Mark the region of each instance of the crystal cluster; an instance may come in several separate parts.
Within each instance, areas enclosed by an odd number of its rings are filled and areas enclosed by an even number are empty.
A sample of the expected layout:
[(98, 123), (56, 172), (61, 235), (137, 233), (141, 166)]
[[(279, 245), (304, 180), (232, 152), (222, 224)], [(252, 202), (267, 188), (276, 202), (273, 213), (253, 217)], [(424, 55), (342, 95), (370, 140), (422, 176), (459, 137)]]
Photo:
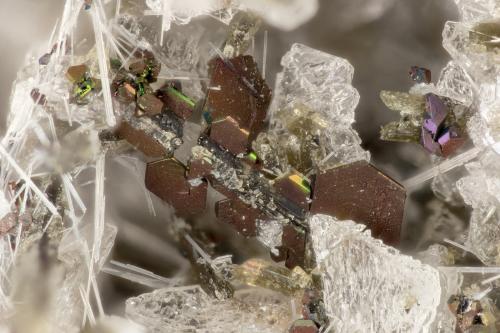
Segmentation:
[[(406, 183), (412, 185), (434, 177), (433, 189), (442, 202), (435, 200), (424, 233), (427, 250), (416, 254), (425, 264), (398, 251), (405, 209), (406, 188), (372, 164), (353, 125), (359, 94), (352, 84), (354, 69), (347, 60), (295, 43), (282, 59), (273, 91), (265, 78), (268, 35), (264, 33), (264, 56), (261, 64), (254, 48), (262, 22), (290, 31), (313, 16), (319, 6), (317, 0), (139, 1), (66, 0), (64, 13), (41, 57), (33, 58), (19, 74), (13, 90), (7, 131), (0, 144), (0, 332), (119, 332), (277, 332), (300, 333), (337, 332), (464, 332), (477, 329), (493, 330), (499, 317), (494, 300), (498, 276), (484, 278), (477, 275), (497, 273), (500, 261), (499, 196), (500, 191), (498, 93), (499, 11), (495, 1), (457, 0), (464, 21), (447, 23), (443, 32), (444, 44), (452, 58), (434, 85), (430, 70), (413, 65), (409, 73), (416, 84), (407, 92), (382, 91), (381, 98), (388, 108), (401, 113), (401, 120), (382, 127), (382, 139), (420, 143), (433, 157), (436, 167)], [(140, 187), (154, 213), (153, 197), (173, 210), (167, 230), (187, 266), (179, 275), (168, 279), (142, 268), (112, 260), (107, 264), (119, 227), (113, 225), (106, 208), (105, 169), (109, 161), (118, 161), (139, 175)], [(98, 283), (101, 271), (156, 290), (126, 300), (125, 318), (107, 316)], [(450, 207), (463, 205), (462, 200), (473, 208), (468, 233)], [(92, 46), (75, 37), (86, 14), (93, 29)], [(234, 250), (227, 234), (244, 236), (258, 240), (251, 246)], [(87, 184), (93, 184), (93, 205), (83, 193)], [(232, 227), (223, 237), (216, 220)], [(464, 172), (444, 173), (465, 163)], [(201, 15), (217, 19), (206, 26)], [(208, 221), (212, 211), (216, 221)]]

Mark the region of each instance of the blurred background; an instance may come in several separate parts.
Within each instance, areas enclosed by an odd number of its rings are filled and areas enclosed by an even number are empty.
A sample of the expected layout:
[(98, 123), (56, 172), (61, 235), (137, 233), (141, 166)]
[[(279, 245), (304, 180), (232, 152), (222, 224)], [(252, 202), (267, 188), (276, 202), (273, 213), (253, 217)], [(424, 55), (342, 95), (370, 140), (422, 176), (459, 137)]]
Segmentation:
[[(357, 109), (357, 121), (355, 125), (363, 141), (363, 146), (371, 152), (374, 164), (397, 180), (402, 181), (430, 166), (430, 159), (418, 145), (389, 143), (379, 140), (379, 129), (382, 124), (397, 119), (398, 115), (388, 110), (379, 99), (379, 90), (392, 90), (407, 91), (413, 83), (408, 77), (409, 66), (417, 65), (431, 69), (435, 81), (449, 58), (441, 44), (441, 32), (446, 21), (459, 19), (453, 0), (321, 0), (319, 12), (311, 21), (293, 31), (284, 32), (268, 27), (262, 28), (269, 31), (268, 67), (267, 74), (272, 88), (275, 74), (280, 71), (280, 59), (293, 43), (299, 42), (332, 54), (348, 59), (355, 69), (353, 85), (360, 93), (361, 99)], [(156, 217), (149, 213), (144, 195), (138, 186), (142, 175), (140, 170), (136, 172), (138, 177), (130, 177), (130, 172), (114, 161), (106, 165), (108, 217), (120, 227), (113, 257), (117, 260), (132, 263), (168, 277), (187, 268), (187, 264), (166, 236), (169, 223), (174, 219), (169, 209), (155, 200)], [(0, 0), (0, 40), (2, 44), (0, 87), (0, 127), (3, 131), (8, 110), (10, 90), (17, 72), (30, 52), (37, 57), (45, 52), (51, 31), (62, 12), (64, 0)], [(434, 196), (427, 186), (409, 195), (403, 235), (402, 249), (406, 251), (420, 250), (430, 239), (424, 239), (427, 217), (431, 212), (428, 207)], [(117, 279), (104, 279), (104, 299), (119, 312), (125, 297), (136, 294), (142, 290), (138, 287)], [(238, 251), (230, 245), (238, 242), (240, 246), (254, 247), (253, 242), (241, 239), (231, 231), (218, 226), (220, 234), (224, 236), (228, 244), (226, 250)], [(209, 223), (214, 216), (207, 216), (199, 223)], [(465, 219), (467, 212), (460, 211), (456, 213)], [(92, 203), (90, 191), (86, 200)]]

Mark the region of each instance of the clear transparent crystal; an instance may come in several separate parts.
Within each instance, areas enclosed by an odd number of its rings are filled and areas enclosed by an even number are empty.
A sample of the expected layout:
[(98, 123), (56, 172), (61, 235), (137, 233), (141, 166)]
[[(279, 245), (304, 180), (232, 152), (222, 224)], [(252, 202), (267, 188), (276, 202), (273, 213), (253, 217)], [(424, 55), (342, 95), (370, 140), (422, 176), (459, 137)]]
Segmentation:
[(500, 15), (500, 3), (496, 0), (455, 0), (456, 3), (459, 10), (462, 21), (467, 22), (477, 22), (493, 18)]
[[(348, 163), (358, 160), (369, 159), (369, 153), (363, 150), (360, 146), (361, 141), (358, 135), (351, 127), (355, 120), (354, 111), (359, 99), (359, 94), (351, 85), (354, 70), (347, 60), (316, 50), (301, 44), (294, 44), (290, 51), (286, 53), (281, 62), (283, 70), (277, 77), (275, 89), (275, 96), (270, 109), (272, 128), (278, 136), (287, 140), (292, 144), (294, 137), (300, 138), (308, 135), (319, 143), (320, 148), (312, 158), (313, 164), (337, 164)], [(309, 147), (296, 147), (296, 151), (309, 150)], [(310, 146), (315, 144), (311, 141)]]
[(290, 320), (290, 299), (282, 295), (263, 289), (255, 288), (238, 291), (233, 298), (222, 301), (210, 298), (198, 285), (178, 288), (159, 289), (152, 292), (128, 299), (126, 303), (126, 313), (129, 318), (146, 327), (150, 333), (168, 333), (172, 332), (181, 333), (195, 332), (206, 333), (253, 333), (257, 332), (268, 333), (281, 332), (285, 330)]
[(439, 244), (433, 244), (424, 251), (419, 252), (416, 257), (418, 259), (424, 263), (430, 265), (434, 267), (443, 266), (449, 266), (454, 264), (455, 262), (453, 254), (450, 252), (446, 246)]
[(473, 101), (474, 95), (472, 84), (473, 84), (469, 76), (462, 67), (453, 61), (450, 61), (441, 72), (437, 86), (438, 94), (444, 96), (451, 98), (467, 106), (471, 105)]
[(324, 289), (323, 293), (326, 311), (336, 332), (429, 332), (430, 326), (435, 318), (441, 295), (439, 275), (437, 270), (410, 257), (401, 254), (396, 250), (371, 237), (370, 231), (365, 230), (365, 226), (349, 221), (339, 221), (329, 216), (317, 215), (310, 219), (311, 234), (313, 246), (322, 276)]

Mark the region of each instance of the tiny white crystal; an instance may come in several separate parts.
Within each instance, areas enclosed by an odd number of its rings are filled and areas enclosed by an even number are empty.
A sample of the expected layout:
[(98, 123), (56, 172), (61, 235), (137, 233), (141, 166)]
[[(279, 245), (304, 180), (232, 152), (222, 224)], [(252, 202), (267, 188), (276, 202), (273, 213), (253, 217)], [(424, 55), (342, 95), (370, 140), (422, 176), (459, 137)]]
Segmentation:
[(441, 295), (439, 275), (437, 270), (410, 257), (399, 253), (396, 249), (385, 245), (379, 240), (372, 238), (370, 231), (365, 230), (365, 226), (349, 221), (339, 221), (332, 217), (324, 215), (315, 215), (309, 220), (313, 247), (322, 277), (324, 289), (323, 293), (326, 312), (331, 321), (334, 332), (428, 332), (435, 318)]

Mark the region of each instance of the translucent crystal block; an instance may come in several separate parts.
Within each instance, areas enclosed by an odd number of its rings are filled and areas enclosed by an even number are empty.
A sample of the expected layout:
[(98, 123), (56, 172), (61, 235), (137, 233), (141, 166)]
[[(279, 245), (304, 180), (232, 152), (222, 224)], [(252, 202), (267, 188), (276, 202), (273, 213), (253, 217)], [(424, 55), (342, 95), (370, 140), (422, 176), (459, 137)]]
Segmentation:
[[(463, 200), (458, 190), (456, 185), (456, 181), (465, 175), (465, 170), (462, 168), (457, 168), (445, 173), (441, 173), (434, 177), (431, 184), (431, 188), (436, 197), (443, 201), (452, 206), (463, 206)], [(441, 163), (441, 158), (434, 158), (434, 165)]]
[(479, 158), (478, 161), (468, 163), (466, 166), (469, 176), (462, 178), (457, 184), (460, 192), (466, 203), (474, 207), (475, 207), (485, 204), (492, 204), (500, 202), (500, 156), (490, 150), (486, 150)]
[[(369, 153), (365, 151), (359, 146), (361, 141), (358, 135), (351, 127), (355, 119), (354, 111), (359, 99), (359, 94), (351, 85), (354, 70), (352, 66), (344, 59), (313, 49), (301, 44), (294, 44), (289, 52), (285, 54), (281, 61), (284, 70), (278, 74), (275, 89), (275, 96), (270, 109), (272, 129), (280, 137), (291, 142), (296, 138), (298, 146), (302, 137), (309, 135), (313, 141), (317, 142), (321, 150), (313, 161), (320, 164), (322, 158), (326, 158), (329, 164), (349, 163), (358, 160), (369, 159)], [(297, 146), (296, 151), (307, 150)]]
[(365, 230), (365, 226), (349, 221), (339, 221), (329, 216), (317, 215), (309, 219), (313, 246), (322, 277), (324, 289), (323, 293), (326, 312), (330, 319), (334, 331), (339, 332), (427, 332), (435, 318), (441, 295), (441, 290), (438, 270), (400, 253), (396, 250), (371, 237), (371, 233)]
[(454, 22), (448, 21), (445, 25), (443, 32), (443, 46), (457, 63), (458, 63), (474, 78), (491, 82), (496, 80), (496, 73), (498, 69), (498, 55), (493, 50), (489, 50), (486, 44), (479, 40), (478, 36), (483, 36), (482, 32), (474, 32), (475, 27), (459, 22)]
[(450, 61), (441, 72), (437, 86), (438, 94), (444, 96), (451, 98), (460, 102), (467, 106), (472, 104), (474, 95), (473, 94), (472, 82), (469, 76), (462, 67), (453, 61)]
[(284, 332), (291, 318), (289, 309), (290, 301), (288, 297), (262, 289), (253, 288), (236, 292), (234, 298), (222, 301), (211, 299), (198, 285), (178, 288), (159, 289), (152, 292), (128, 299), (126, 303), (126, 316), (147, 328), (149, 333), (168, 333), (172, 332), (181, 333), (195, 332), (206, 333), (267, 333)]
[(443, 266), (449, 266), (454, 264), (455, 262), (453, 254), (450, 252), (446, 246), (439, 244), (433, 244), (424, 251), (419, 252), (415, 257), (426, 264), (430, 265), (434, 267)]
[(493, 18), (500, 15), (500, 5), (497, 0), (455, 0), (456, 3), (459, 10), (462, 21), (467, 22), (477, 22), (482, 21)]
[(500, 207), (500, 156), (492, 151), (487, 151), (480, 156), (478, 161), (467, 164), (466, 167), (469, 175), (461, 179), (457, 182), (457, 186), (465, 202), (473, 208), (473, 210), (470, 221), (469, 231), (466, 246), (486, 264), (491, 265), (496, 265), (500, 264), (500, 229), (498, 225), (500, 221), (500, 215), (498, 211)]

